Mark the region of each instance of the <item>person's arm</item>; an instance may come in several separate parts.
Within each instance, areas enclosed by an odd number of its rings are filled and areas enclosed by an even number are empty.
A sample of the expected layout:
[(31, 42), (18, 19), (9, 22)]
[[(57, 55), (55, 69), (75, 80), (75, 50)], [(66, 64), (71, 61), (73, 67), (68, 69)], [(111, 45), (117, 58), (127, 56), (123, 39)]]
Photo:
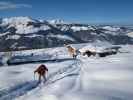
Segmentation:
[(37, 71), (36, 69), (34, 72), (34, 75)]
[[(34, 73), (38, 72), (39, 68), (37, 68), (34, 72)], [(39, 65), (39, 67), (40, 67), (40, 66)]]
[(47, 66), (46, 68), (45, 66), (46, 70), (47, 72), (48, 70)]
[(48, 69), (44, 64), (44, 68), (47, 72), (48, 70)]

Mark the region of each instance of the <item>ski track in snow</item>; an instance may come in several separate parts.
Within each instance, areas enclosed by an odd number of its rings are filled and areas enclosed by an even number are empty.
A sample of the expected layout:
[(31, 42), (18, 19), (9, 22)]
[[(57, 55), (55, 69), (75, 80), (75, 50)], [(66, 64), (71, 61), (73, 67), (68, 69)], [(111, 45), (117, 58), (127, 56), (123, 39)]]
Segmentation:
[[(63, 59), (62, 57), (62, 61), (57, 61), (59, 60), (52, 62), (48, 62), (48, 66), (52, 66), (49, 73), (47, 77), (47, 81), (43, 83), (39, 84), (38, 84), (37, 80), (26, 81), (28, 80), (28, 78), (23, 82), (15, 84), (15, 86), (10, 86), (6, 89), (2, 89), (2, 88), (7, 85), (0, 85), (1, 86), (0, 93), (0, 100), (32, 100), (31, 97), (34, 100), (82, 100), (83, 98), (87, 98), (87, 100), (132, 100), (133, 96), (132, 84), (133, 82), (133, 77), (132, 73), (133, 69), (132, 65), (132, 61), (130, 61), (133, 57), (133, 55), (132, 50), (131, 52), (125, 53), (119, 53), (116, 55), (109, 56), (104, 58), (90, 57), (80, 57), (80, 59), (74, 59), (76, 60), (68, 59)], [(1, 77), (2, 76), (8, 74), (5, 78), (9, 75), (15, 75), (19, 74), (19, 72), (27, 70), (34, 70), (33, 66), (37, 65), (38, 64), (33, 64), (31, 69), (29, 64), (25, 65), (16, 65), (15, 69), (10, 69), (4, 73), (0, 72)], [(57, 85), (64, 85), (59, 88), (54, 90), (55, 86), (59, 86)], [(74, 78), (73, 83), (70, 82), (69, 78)], [(22, 69), (17, 70), (17, 67), (22, 67)], [(23, 77), (21, 74), (20, 77), (15, 78), (13, 78), (17, 80), (17, 78)], [(53, 97), (53, 96), (58, 97), (60, 98), (58, 99)], [(10, 80), (1, 79), (10, 82)], [(69, 81), (67, 85), (66, 80)], [(64, 95), (65, 91), (67, 93), (69, 93)], [(53, 98), (49, 99), (52, 95)], [(129, 50), (131, 49), (127, 48), (125, 49)], [(63, 81), (63, 84), (59, 83)], [(39, 97), (41, 98), (37, 99), (35, 99)], [(32, 73), (31, 76), (29, 73), (30, 77), (31, 77)], [(9, 68), (4, 68), (7, 69)]]
[(29, 81), (31, 82), (26, 82), (18, 85), (7, 90), (4, 90), (0, 91), (0, 100), (12, 100), (16, 97), (23, 95), (27, 92), (37, 87), (38, 85), (37, 81)]
[[(74, 61), (74, 63), (68, 66), (58, 70), (58, 71), (55, 72), (49, 75), (47, 78), (48, 81), (44, 83), (47, 85), (48, 85), (57, 81), (58, 80), (59, 80), (67, 76), (78, 75), (78, 73), (73, 74), (73, 73), (75, 70), (78, 71), (76, 70), (80, 71), (80, 69), (79, 65), (78, 65), (80, 60), (78, 59)], [(53, 78), (57, 76), (58, 74), (59, 76), (59, 77), (54, 80), (50, 80)], [(60, 76), (61, 74), (64, 76)]]
[[(32, 90), (35, 89), (40, 85), (36, 80), (33, 81), (25, 82), (21, 84), (16, 85), (18, 86), (12, 87), (10, 89), (6, 90), (1, 90), (0, 93), (0, 100), (14, 100), (14, 98), (24, 95), (28, 92), (32, 91), (30, 90), (34, 91)], [(80, 68), (78, 65), (80, 60), (77, 60), (75, 59), (74, 63), (73, 63), (70, 65), (61, 69), (57, 70), (58, 71), (51, 73), (49, 76), (48, 74), (47, 81), (43, 83), (45, 87), (46, 86), (54, 83), (57, 81), (62, 79), (66, 77), (72, 76), (76, 76), (79, 74), (77, 73), (72, 73), (76, 70), (78, 70), (79, 72)]]

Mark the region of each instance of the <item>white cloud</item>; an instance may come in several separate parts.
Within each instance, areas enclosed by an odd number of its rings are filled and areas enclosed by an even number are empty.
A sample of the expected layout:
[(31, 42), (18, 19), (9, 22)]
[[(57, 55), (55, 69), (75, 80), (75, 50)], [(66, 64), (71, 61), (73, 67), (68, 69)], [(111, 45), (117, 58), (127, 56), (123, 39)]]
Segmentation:
[(0, 10), (10, 9), (23, 8), (31, 8), (32, 6), (28, 4), (18, 4), (10, 2), (8, 2), (0, 1)]

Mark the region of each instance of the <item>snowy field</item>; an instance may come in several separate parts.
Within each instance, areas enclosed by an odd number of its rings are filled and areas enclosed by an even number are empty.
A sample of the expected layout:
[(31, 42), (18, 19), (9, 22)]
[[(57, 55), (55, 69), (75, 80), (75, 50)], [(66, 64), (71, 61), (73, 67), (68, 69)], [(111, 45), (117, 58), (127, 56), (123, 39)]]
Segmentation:
[[(84, 56), (84, 57), (80, 55), (76, 60), (72, 59), (67, 59), (71, 57), (66, 53), (66, 52), (64, 48), (57, 48), (49, 50), (45, 50), (45, 52), (51, 53), (57, 51), (65, 51), (61, 53), (57, 53), (55, 57), (54, 55), (54, 59), (56, 58), (65, 59), (61, 61), (47, 62), (43, 63), (48, 67), (49, 70), (47, 74), (47, 80), (45, 83), (37, 84), (37, 80), (38, 78), (36, 74), (34, 80), (34, 71), (41, 63), (34, 63), (18, 65), (15, 65), (0, 67), (0, 100), (133, 100), (133, 46), (131, 45), (126, 45), (121, 48), (122, 53), (101, 58), (96, 56), (96, 57), (91, 56), (91, 57)], [(83, 47), (78, 45), (77, 45), (77, 47)]]

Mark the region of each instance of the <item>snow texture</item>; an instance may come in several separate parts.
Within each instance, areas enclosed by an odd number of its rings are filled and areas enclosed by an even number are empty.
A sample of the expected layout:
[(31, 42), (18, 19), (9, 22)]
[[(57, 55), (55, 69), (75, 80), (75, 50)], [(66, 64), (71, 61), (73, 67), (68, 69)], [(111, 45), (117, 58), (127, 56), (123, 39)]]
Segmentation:
[(17, 40), (22, 36), (18, 35), (8, 35), (8, 38), (7, 36), (6, 40), (11, 39)]
[(88, 27), (82, 26), (72, 26), (71, 28), (75, 33), (77, 31), (88, 30)]
[(28, 25), (29, 22), (34, 23), (36, 23), (36, 21), (28, 17), (12, 17), (10, 18), (6, 18), (2, 19), (2, 22), (1, 26), (5, 26), (9, 25), (8, 28), (13, 27), (15, 27), (16, 31), (16, 33), (21, 34), (35, 33), (39, 31), (43, 31), (48, 30), (51, 28), (47, 25), (43, 25), (38, 28), (37, 28), (32, 25)]
[(59, 35), (61, 34), (54, 35), (50, 34), (52, 35), (49, 35), (49, 37), (53, 37), (64, 40), (69, 40), (73, 41), (76, 40), (66, 35)]
[(133, 38), (133, 32), (131, 32), (127, 34), (128, 36)]
[[(58, 62), (59, 61), (43, 63), (48, 67), (49, 70), (47, 74), (47, 81), (43, 83), (43, 81), (41, 84), (37, 84), (37, 80), (38, 78), (36, 74), (34, 79), (33, 71), (42, 63), (35, 63), (20, 65), (16, 65), (10, 66), (0, 67), (0, 100), (84, 100), (82, 99), (89, 100), (132, 100), (133, 96), (133, 65), (132, 67), (133, 63), (132, 61), (133, 57), (133, 51), (132, 53), (133, 46), (131, 45), (124, 45), (126, 46), (122, 46), (122, 53), (119, 53), (115, 55), (108, 56), (104, 58), (94, 57), (90, 57), (90, 58), (79, 55), (77, 59), (73, 60), (71, 59)], [(60, 51), (58, 55), (60, 55), (60, 59), (65, 59), (63, 54), (67, 55), (67, 53), (63, 47), (60, 48), (50, 48), (43, 51), (44, 50), (37, 50), (35, 51), (39, 53), (38, 54), (42, 52), (53, 53)], [(84, 48), (83, 45), (77, 45), (77, 47)]]
[(108, 30), (109, 31), (119, 31), (121, 29), (118, 27), (109, 26), (105, 26), (101, 28)]

